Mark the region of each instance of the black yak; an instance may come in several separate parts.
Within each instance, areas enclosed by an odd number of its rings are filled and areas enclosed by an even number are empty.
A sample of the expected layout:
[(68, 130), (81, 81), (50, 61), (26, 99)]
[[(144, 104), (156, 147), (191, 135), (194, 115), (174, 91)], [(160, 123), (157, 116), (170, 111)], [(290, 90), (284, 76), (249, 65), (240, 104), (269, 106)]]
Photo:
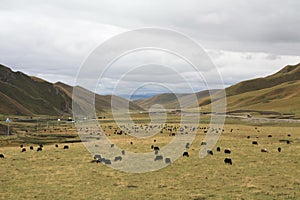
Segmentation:
[(224, 152), (226, 154), (231, 154), (231, 150), (229, 149), (225, 149)]
[(183, 157), (189, 157), (189, 153), (188, 152), (184, 152), (183, 155)]
[(154, 160), (154, 161), (163, 160), (163, 156), (161, 155), (157, 155)]
[(225, 165), (226, 164), (232, 165), (232, 159), (230, 158), (225, 158), (224, 161)]

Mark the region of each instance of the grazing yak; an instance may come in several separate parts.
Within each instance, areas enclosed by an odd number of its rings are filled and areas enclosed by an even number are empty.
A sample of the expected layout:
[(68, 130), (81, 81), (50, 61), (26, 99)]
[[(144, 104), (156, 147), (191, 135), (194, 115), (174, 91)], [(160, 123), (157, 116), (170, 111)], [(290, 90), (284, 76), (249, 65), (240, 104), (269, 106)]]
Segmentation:
[(97, 159), (96, 162), (96, 163), (100, 163), (105, 159), (103, 158), (99, 158), (101, 159)]
[(69, 147), (70, 146), (66, 145), (62, 148), (65, 149), (69, 149)]
[(212, 155), (213, 155), (213, 151), (211, 150), (207, 150), (207, 154)]
[(188, 149), (190, 148), (190, 143), (186, 143), (186, 144), (185, 148)]
[(221, 148), (219, 147), (217, 147), (217, 152), (220, 152), (221, 150)]
[(201, 146), (206, 145), (208, 144), (204, 141), (202, 143), (201, 141)]
[(169, 158), (165, 158), (165, 163), (167, 164), (171, 164), (171, 159)]
[(104, 164), (109, 165), (111, 164), (111, 160), (107, 159), (105, 159), (103, 160)]
[(4, 155), (5, 154), (0, 154), (0, 158), (3, 158), (1, 159), (5, 158)]
[(281, 152), (281, 148), (279, 146), (278, 148), (278, 152)]
[(116, 156), (114, 159), (115, 163), (117, 161), (122, 161), (122, 157), (120, 156)]
[(264, 148), (260, 150), (262, 151), (260, 152), (268, 153), (268, 150), (266, 148)]
[(119, 132), (117, 132), (118, 135), (122, 135), (123, 131), (122, 130)]
[(30, 146), (30, 150), (33, 150), (35, 148), (32, 146)]
[(229, 149), (225, 149), (224, 152), (226, 154), (231, 154), (231, 150), (228, 148)]
[(97, 158), (96, 163), (103, 163), (107, 165), (110, 165), (111, 163), (112, 162), (108, 159), (102, 158), (99, 159), (98, 160)]
[(125, 155), (125, 150), (123, 150), (121, 151), (122, 155)]
[(163, 156), (161, 155), (157, 155), (154, 160), (154, 161), (163, 160)]
[(161, 149), (157, 146), (156, 145), (153, 149), (156, 151), (159, 151)]
[(26, 152), (26, 148), (22, 148), (21, 152)]
[(97, 160), (101, 159), (101, 155), (99, 154), (95, 154), (94, 157), (95, 160)]
[(224, 161), (225, 165), (226, 164), (232, 165), (232, 159), (230, 158), (225, 158)]
[(189, 153), (188, 152), (184, 152), (183, 155), (183, 157), (189, 157)]
[(258, 142), (256, 141), (252, 141), (253, 146), (254, 145), (258, 145)]
[(38, 147), (37, 150), (38, 151), (42, 151), (42, 147)]

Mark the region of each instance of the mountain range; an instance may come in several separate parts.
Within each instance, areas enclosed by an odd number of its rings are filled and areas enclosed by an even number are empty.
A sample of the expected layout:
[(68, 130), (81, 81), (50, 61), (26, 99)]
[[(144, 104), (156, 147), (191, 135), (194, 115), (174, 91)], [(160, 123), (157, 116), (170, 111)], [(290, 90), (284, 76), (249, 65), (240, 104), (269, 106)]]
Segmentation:
[[(15, 72), (3, 65), (0, 65), (0, 114), (5, 115), (25, 115), (29, 116), (36, 115), (51, 115), (55, 116), (62, 115), (72, 115), (72, 92), (75, 87), (59, 82), (55, 83), (51, 83), (36, 77), (29, 76), (19, 71)], [(249, 80), (247, 80), (231, 86), (225, 89), (227, 97), (227, 110), (229, 113), (240, 112), (250, 112), (273, 113), (290, 115), (294, 117), (300, 117), (300, 64), (295, 65), (288, 65), (276, 73), (266, 77)], [(124, 98), (108, 95), (103, 95), (95, 94), (95, 107), (97, 112), (110, 112), (112, 108), (111, 99), (114, 98), (118, 105), (129, 105), (131, 111), (141, 111), (150, 108), (152, 105), (159, 104), (163, 106), (167, 109), (179, 109), (180, 106), (177, 98), (180, 98), (190, 108), (197, 107), (201, 107), (201, 110), (209, 110), (211, 102), (210, 95), (216, 95), (220, 90), (214, 90), (210, 91), (203, 91), (196, 93), (198, 101), (197, 104), (191, 104), (191, 98), (195, 96), (192, 94), (159, 94), (149, 98), (130, 101)], [(74, 86), (84, 94), (91, 94), (91, 91), (85, 89), (79, 86)], [(85, 99), (79, 97), (73, 101), (84, 104)]]
[[(227, 113), (241, 113), (246, 112), (272, 115), (284, 115), (290, 118), (300, 118), (300, 64), (295, 65), (288, 65), (276, 73), (266, 77), (247, 80), (231, 86), (225, 89), (227, 100)], [(171, 108), (175, 109), (180, 107), (177, 99), (187, 99), (191, 98), (191, 94), (160, 94), (150, 98), (133, 101), (137, 104), (144, 108), (149, 108), (156, 104), (162, 105), (166, 108)], [(191, 105), (188, 107), (200, 107), (202, 111), (206, 112), (210, 111), (211, 100), (210, 95), (217, 94), (218, 90), (213, 90), (209, 92), (207, 91), (197, 92), (198, 104), (196, 105)]]
[[(0, 114), (5, 115), (25, 115), (29, 116), (36, 115), (50, 115), (54, 116), (65, 115), (72, 115), (72, 95), (73, 87), (60, 82), (55, 83), (51, 83), (36, 77), (29, 76), (19, 71), (14, 72), (9, 68), (3, 65), (0, 65)], [(111, 110), (111, 95), (102, 96), (102, 95), (95, 94), (95, 106), (97, 112), (106, 112)], [(114, 96), (114, 99), (117, 99), (118, 104), (129, 104), (131, 110), (143, 110), (141, 107), (126, 99)], [(81, 99), (75, 99), (80, 105), (84, 105), (85, 98)], [(76, 86), (81, 89), (82, 94), (90, 94), (90, 91)]]

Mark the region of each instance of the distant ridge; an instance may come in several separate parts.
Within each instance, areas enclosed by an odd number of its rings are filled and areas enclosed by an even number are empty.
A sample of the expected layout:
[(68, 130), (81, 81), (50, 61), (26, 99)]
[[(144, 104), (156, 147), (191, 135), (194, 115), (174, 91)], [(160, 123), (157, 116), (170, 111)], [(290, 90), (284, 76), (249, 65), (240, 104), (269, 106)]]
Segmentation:
[(268, 76), (264, 78), (260, 78), (244, 81), (232, 86), (227, 88), (226, 90), (227, 96), (230, 96), (247, 92), (268, 88), (287, 82), (300, 80), (300, 64), (296, 64), (298, 65), (289, 65), (285, 67), (276, 73), (272, 75)]
[[(227, 111), (230, 113), (255, 112), (262, 113), (277, 113), (277, 115), (288, 115), (292, 117), (300, 118), (300, 64), (295, 65), (289, 65), (277, 72), (267, 77), (243, 81), (225, 89), (227, 98)], [(179, 109), (180, 107), (177, 98), (187, 101), (190, 101), (189, 105), (194, 108), (201, 107), (202, 112), (209, 112), (211, 107), (211, 99), (210, 95), (213, 95), (219, 91), (214, 89), (211, 94), (207, 91), (197, 92), (198, 104), (193, 106), (191, 99), (189, 98), (191, 94), (177, 94), (176, 98), (176, 94), (161, 94), (145, 99), (136, 100), (135, 103), (146, 109), (150, 108), (152, 105), (157, 104), (163, 105), (167, 109)]]
[[(92, 95), (90, 94), (95, 95), (95, 107), (97, 112), (110, 112), (112, 108), (111, 102), (111, 98), (113, 97), (116, 103), (115, 107), (112, 107), (115, 109), (121, 108), (125, 109), (129, 103), (129, 110), (143, 110), (141, 107), (130, 101), (126, 99), (120, 97), (109, 95), (103, 95), (95, 94), (88, 90), (79, 86), (74, 86), (77, 90), (81, 91), (82, 95), (80, 99), (75, 99), (75, 101), (80, 102), (80, 105), (85, 105), (87, 100), (87, 99), (84, 97)], [(59, 82), (58, 82), (54, 84), (54, 85), (62, 90), (71, 98), (72, 98), (73, 87), (63, 83)]]
[(0, 114), (21, 115), (32, 115), (36, 114), (47, 115), (61, 115), (65, 114), (70, 113), (71, 109), (70, 104), (71, 100), (66, 94), (58, 89), (53, 84), (38, 78), (31, 77), (21, 72), (14, 72), (9, 68), (0, 64)]
[[(178, 99), (182, 102), (190, 102), (188, 107), (194, 107), (198, 105), (192, 105), (195, 95), (193, 94), (179, 94), (165, 93), (163, 94), (159, 94), (152, 97), (151, 98), (136, 100), (134, 102), (143, 108), (147, 109), (151, 107), (152, 105), (159, 104), (163, 106), (167, 109), (179, 109), (180, 105)], [(220, 90), (211, 90), (210, 92), (206, 90), (199, 92), (195, 93), (198, 100), (209, 97), (209, 96), (214, 94)]]
[[(251, 112), (258, 111), (262, 113), (277, 113), (300, 118), (300, 64), (295, 65), (289, 65), (272, 75), (260, 78), (244, 81), (229, 87), (225, 89), (227, 97), (227, 112), (232, 113), (236, 112), (239, 113), (244, 111)], [(72, 97), (73, 87), (60, 82), (53, 84), (37, 77), (29, 76), (21, 72), (14, 72), (9, 68), (0, 64), (0, 114), (5, 115), (72, 115)], [(194, 105), (192, 100), (195, 94), (160, 94), (149, 98), (132, 101), (119, 97), (108, 95), (104, 96), (95, 94), (95, 104), (96, 112), (110, 112), (112, 108), (111, 101), (113, 97), (115, 103), (113, 109), (121, 109), (125, 106), (129, 105), (130, 110), (140, 111), (149, 109), (152, 105), (158, 104), (162, 105), (167, 109), (180, 109), (178, 98), (182, 101), (187, 108), (194, 108), (201, 107), (201, 111), (209, 111), (211, 103), (210, 96), (218, 93), (219, 90), (205, 91), (196, 93), (198, 101)], [(82, 91), (82, 97), (78, 97), (75, 101), (79, 105), (84, 105), (86, 100), (84, 96), (88, 94), (93, 94), (92, 92), (76, 85), (76, 88)]]
[[(227, 111), (232, 113), (236, 112), (237, 113), (244, 111), (250, 112), (267, 113), (277, 113), (277, 115), (285, 115), (290, 117), (288, 118), (300, 118), (300, 64), (295, 65), (289, 65), (277, 72), (272, 75), (262, 78), (260, 78), (244, 81), (232, 86), (226, 88), (227, 100)], [(204, 108), (209, 109), (210, 101), (209, 97), (199, 101), (199, 106)]]
[[(36, 115), (50, 115), (54, 116), (63, 115), (72, 115), (72, 95), (73, 87), (60, 82), (53, 84), (37, 77), (29, 76), (21, 72), (15, 72), (5, 66), (0, 64), (0, 114), (7, 115), (25, 115), (29, 116)], [(96, 112), (105, 112), (111, 110), (111, 104), (110, 102), (111, 96), (102, 96), (96, 94), (95, 96)], [(141, 107), (125, 99), (118, 97), (115, 98), (118, 99), (118, 103), (122, 103), (124, 104), (129, 103), (131, 110), (143, 110)], [(82, 88), (82, 91), (86, 93), (92, 93), (89, 91)]]

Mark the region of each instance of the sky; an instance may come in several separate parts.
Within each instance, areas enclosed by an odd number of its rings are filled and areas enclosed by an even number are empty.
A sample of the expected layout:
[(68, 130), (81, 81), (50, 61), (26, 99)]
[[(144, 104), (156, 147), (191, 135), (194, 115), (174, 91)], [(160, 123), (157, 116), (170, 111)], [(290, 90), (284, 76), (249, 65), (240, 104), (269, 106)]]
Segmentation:
[[(133, 92), (136, 96), (166, 92), (190, 92), (188, 84), (191, 84), (194, 91), (206, 90), (206, 81), (211, 81), (212, 87), (226, 87), (244, 80), (270, 75), (287, 65), (300, 64), (300, 2), (296, 0), (252, 0), (213, 0), (209, 1), (195, 0), (184, 1), (178, 0), (129, 0), (125, 1), (119, 0), (87, 1), (79, 0), (53, 0), (49, 1), (31, 0), (24, 1), (18, 0), (0, 0), (0, 62), (16, 71), (21, 71), (30, 75), (39, 77), (54, 83), (59, 81), (76, 86), (78, 73), (89, 57), (102, 43), (113, 40), (114, 37), (132, 30), (149, 27), (171, 30), (182, 34), (190, 38), (203, 48), (216, 68), (222, 80), (222, 86), (218, 83), (213, 84), (215, 79), (213, 75), (208, 75), (204, 79), (199, 77), (188, 64), (178, 57), (165, 51), (145, 50), (138, 52), (134, 52), (123, 57), (112, 65), (100, 84), (86, 79), (86, 87), (101, 94), (108, 94), (116, 92), (122, 96)], [(124, 74), (124, 69), (131, 69), (131, 74), (120, 81)], [(156, 84), (145, 84), (163, 80)], [(128, 45), (135, 39), (127, 41)], [(140, 69), (132, 70), (141, 65)]]

